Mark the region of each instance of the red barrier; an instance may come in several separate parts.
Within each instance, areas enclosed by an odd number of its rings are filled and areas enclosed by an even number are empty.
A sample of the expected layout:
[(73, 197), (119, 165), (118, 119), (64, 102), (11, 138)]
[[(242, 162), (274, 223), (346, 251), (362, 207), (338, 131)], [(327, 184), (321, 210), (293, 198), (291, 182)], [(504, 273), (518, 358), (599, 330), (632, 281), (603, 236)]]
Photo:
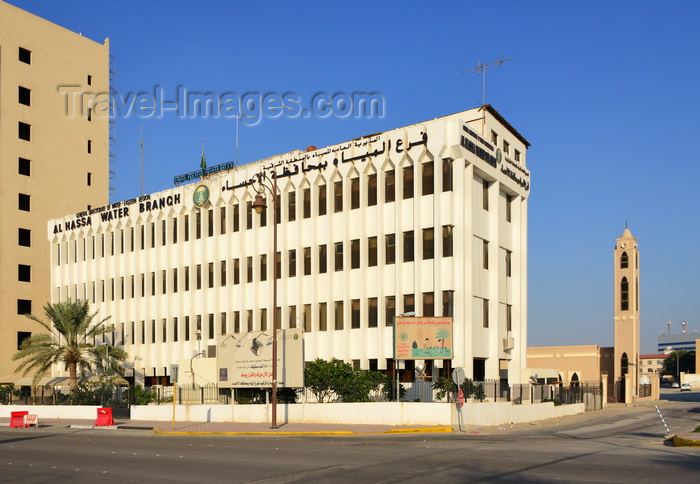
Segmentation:
[(97, 408), (97, 418), (94, 424), (96, 426), (114, 426), (115, 423), (112, 417), (112, 408)]
[(24, 428), (25, 426), (24, 419), (24, 415), (28, 415), (30, 413), (27, 411), (14, 411), (16, 412), (11, 412), (11, 416), (10, 425), (11, 428)]

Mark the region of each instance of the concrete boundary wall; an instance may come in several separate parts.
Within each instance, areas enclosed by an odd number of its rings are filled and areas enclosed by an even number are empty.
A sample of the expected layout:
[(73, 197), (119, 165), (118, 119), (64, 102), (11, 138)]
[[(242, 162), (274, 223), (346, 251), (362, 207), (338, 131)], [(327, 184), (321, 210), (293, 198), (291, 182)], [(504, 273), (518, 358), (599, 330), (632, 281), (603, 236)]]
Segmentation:
[(71, 406), (51, 405), (0, 405), (0, 416), (5, 417), (9, 417), (11, 412), (20, 411), (27, 411), (38, 416), (40, 423), (42, 419), (97, 419), (97, 409), (102, 406), (82, 405)]
[[(380, 403), (338, 403), (322, 404), (318, 403), (280, 404), (278, 410), (278, 423), (337, 424), (367, 424), (405, 426), (457, 425), (457, 411), (455, 403), (384, 402)], [(485, 426), (527, 422), (583, 413), (585, 409), (585, 404), (576, 404), (556, 406), (551, 402), (528, 405), (514, 405), (508, 402), (491, 403), (468, 403), (461, 409), (463, 425), (480, 425)], [(270, 421), (270, 405), (175, 405), (175, 417), (176, 421), (264, 423)], [(42, 419), (96, 419), (98, 406), (52, 406), (12, 405), (0, 407), (0, 416), (7, 417), (14, 411), (28, 411)], [(172, 405), (131, 406), (131, 420), (168, 421), (172, 419)]]

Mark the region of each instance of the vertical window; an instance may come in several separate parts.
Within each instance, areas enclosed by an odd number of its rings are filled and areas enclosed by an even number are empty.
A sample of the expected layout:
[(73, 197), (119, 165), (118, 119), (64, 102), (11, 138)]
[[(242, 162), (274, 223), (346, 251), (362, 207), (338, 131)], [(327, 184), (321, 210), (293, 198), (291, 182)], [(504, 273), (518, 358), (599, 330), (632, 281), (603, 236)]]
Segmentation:
[(87, 119), (88, 121), (92, 121), (92, 108), (88, 108), (87, 111)]
[(225, 234), (226, 232), (226, 207), (224, 206), (225, 207), (220, 207), (220, 234)]
[[(172, 240), (173, 244), (177, 243), (178, 239), (177, 234), (178, 236), (178, 218), (173, 216), (172, 221)], [(132, 248), (133, 246), (133, 237), (132, 239)], [(132, 237), (133, 235), (133, 228), (132, 230)]]
[(202, 233), (202, 216), (201, 211), (197, 211), (195, 217), (195, 235), (197, 240), (201, 239)]
[(162, 341), (163, 343), (167, 342), (167, 320), (164, 318), (162, 318)]
[(214, 285), (214, 263), (208, 263), (208, 287), (213, 289)]
[(403, 168), (403, 199), (408, 199), (413, 198), (414, 194), (414, 175), (412, 166), (408, 166)]
[(361, 321), (360, 310), (360, 299), (352, 299), (351, 302), (351, 329), (359, 329)]
[(184, 215), (184, 225), (183, 229), (184, 235), (184, 240), (185, 242), (189, 241), (189, 217), (188, 215)]
[(337, 213), (343, 211), (343, 198), (342, 181), (338, 181), (334, 183), (334, 212)]
[(87, 75), (87, 85), (92, 85), (92, 75)]
[(17, 315), (31, 314), (32, 312), (32, 300), (18, 299), (17, 302)]
[(389, 234), (385, 236), (385, 243), (386, 247), (385, 250), (386, 254), (385, 255), (385, 264), (395, 264), (395, 234)]
[(453, 228), (450, 224), (442, 227), (443, 236), (442, 239), (443, 246), (442, 247), (443, 257), (449, 257), (453, 256)]
[(19, 264), (18, 267), (18, 281), (23, 282), (31, 282), (31, 266), (27, 265)]
[(274, 205), (275, 213), (275, 223), (280, 225), (281, 221), (281, 195), (277, 195), (277, 197), (275, 197), (275, 207)]
[(143, 273), (141, 273), (141, 297), (144, 297), (145, 295), (145, 274)]
[(267, 329), (267, 309), (263, 307), (260, 311), (260, 330), (262, 331), (266, 331)]
[(395, 296), (387, 296), (385, 299), (385, 326), (394, 326), (394, 319), (396, 314), (395, 303)]
[(162, 294), (166, 294), (167, 292), (167, 272), (166, 270), (162, 270)]
[(423, 317), (434, 317), (434, 292), (429, 292), (427, 293), (423, 293)]
[(385, 203), (395, 202), (395, 170), (391, 170), (386, 172), (385, 177)]
[(151, 287), (151, 295), (154, 296), (155, 296), (156, 292), (156, 284), (155, 271), (151, 272), (151, 279), (150, 283)]
[(27, 49), (20, 47), (19, 48), (19, 61), (27, 64), (31, 64), (31, 51)]
[(360, 239), (355, 239), (351, 241), (351, 269), (358, 269), (360, 266)]
[(190, 323), (190, 316), (185, 316), (185, 322), (184, 326), (185, 334), (185, 341), (190, 341), (191, 326)]
[(282, 266), (281, 265), (281, 252), (278, 251), (275, 255), (275, 263), (276, 279), (281, 279)]
[(352, 178), (350, 182), (351, 186), (351, 209), (359, 209), (360, 205), (360, 181), (358, 177)]
[(237, 233), (240, 229), (240, 211), (239, 206), (240, 205), (237, 204), (233, 205), (233, 231)]
[(296, 267), (297, 263), (296, 258), (296, 250), (293, 249), (288, 251), (289, 263), (289, 272), (288, 276), (291, 277), (295, 277), (296, 275)]
[(31, 196), (29, 195), (20, 193), (18, 197), (18, 206), (19, 210), (25, 211), (29, 212), (31, 209)]
[(327, 303), (324, 302), (319, 304), (319, 331), (327, 331)]
[(514, 152), (514, 157), (516, 162), (519, 162), (520, 160), (520, 156), (521, 154), (519, 150), (515, 149)]
[(288, 193), (288, 222), (292, 222), (296, 220), (296, 193), (293, 191)]
[(304, 253), (304, 275), (310, 275), (311, 273), (311, 247), (307, 247), (303, 249)]
[(629, 264), (628, 255), (626, 251), (622, 253), (620, 259), (620, 268), (624, 269), (629, 267)]
[(489, 188), (489, 182), (483, 179), (482, 184), (482, 206), (483, 210), (488, 211), (489, 209), (489, 200), (488, 196)]
[(512, 220), (512, 203), (513, 197), (506, 195), (505, 198), (505, 218), (506, 222), (511, 222)]
[[(173, 293), (177, 293), (178, 291), (178, 268), (173, 268), (173, 272), (172, 273), (173, 277), (172, 281)], [(133, 280), (133, 275), (132, 277), (132, 282)]]
[(482, 299), (482, 304), (483, 308), (482, 312), (483, 320), (483, 327), (488, 329), (489, 325), (489, 300), (487, 299)]
[(378, 298), (368, 298), (368, 328), (376, 328), (378, 325)]
[(233, 262), (233, 284), (236, 285), (240, 284), (240, 260), (238, 259), (234, 259)]
[(248, 310), (246, 316), (246, 323), (247, 331), (249, 332), (253, 330), (253, 312), (252, 310)]
[(165, 246), (167, 242), (167, 224), (165, 219), (161, 221), (161, 246)]
[(343, 243), (341, 242), (337, 242), (339, 243), (335, 243), (335, 271), (342, 271), (343, 269)]
[(377, 174), (370, 174), (367, 179), (367, 206), (373, 206), (377, 205)]
[(427, 228), (423, 230), (423, 260), (434, 259), (434, 228)]
[(442, 166), (442, 188), (443, 192), (452, 191), (453, 189), (453, 160), (449, 159), (443, 159)]
[(454, 291), (448, 290), (442, 293), (443, 297), (443, 301), (442, 316), (453, 316), (453, 303)]
[(311, 192), (310, 188), (304, 188), (303, 191), (303, 218), (306, 219), (310, 218), (311, 214)]
[(414, 261), (414, 240), (413, 231), (407, 231), (403, 233), (403, 262), (410, 262)]
[(221, 260), (220, 263), (220, 286), (224, 287), (227, 283), (226, 260)]
[(234, 334), (240, 333), (241, 331), (240, 318), (240, 311), (234, 311), (233, 316), (234, 314), (234, 318), (233, 324), (234, 322), (233, 330)]
[(498, 134), (494, 131), (492, 129), (491, 134), (491, 142), (495, 145), (497, 146), (498, 142)]
[(488, 270), (489, 266), (489, 242), (485, 240), (482, 239), (482, 268)]
[(510, 145), (507, 141), (503, 140), (503, 150), (504, 154), (509, 154), (510, 152)]
[(253, 258), (251, 257), (247, 257), (246, 262), (247, 260), (247, 279), (246, 279), (248, 283), (252, 283), (253, 281)]
[(250, 201), (246, 202), (246, 229), (252, 229), (253, 225), (253, 214), (252, 203), (253, 202)]
[(297, 327), (296, 320), (296, 306), (289, 306), (289, 310), (288, 313), (289, 317), (288, 322), (288, 328), (292, 329)]
[(623, 277), (620, 285), (621, 291), (621, 311), (625, 311), (629, 310), (629, 284), (627, 278)]
[(207, 337), (210, 339), (214, 338), (216, 333), (215, 332), (215, 320), (214, 315), (215, 314), (212, 313), (208, 314), (208, 330)]
[(506, 249), (505, 254), (505, 267), (506, 277), (511, 277), (512, 275), (512, 251)]
[(318, 211), (318, 215), (321, 216), (326, 215), (327, 211), (326, 189), (326, 185), (319, 185), (319, 197), (318, 204), (319, 202)]
[(18, 125), (18, 135), (19, 139), (27, 141), (31, 141), (31, 125), (27, 124), (28, 123), (19, 122)]
[(262, 281), (266, 281), (267, 279), (267, 255), (265, 254), (261, 254), (260, 259), (260, 280)]
[(179, 332), (179, 326), (178, 317), (174, 317), (173, 320), (173, 342), (178, 342)]
[(311, 326), (312, 317), (311, 312), (311, 304), (305, 304), (304, 307), (304, 315), (303, 313), (304, 323), (303, 330), (306, 332), (311, 332), (312, 329)]
[(196, 267), (196, 289), (198, 290), (202, 288), (202, 268), (201, 264), (197, 264)]
[(373, 267), (377, 266), (378, 258), (378, 241), (377, 237), (368, 237), (368, 266)]
[(155, 320), (151, 320), (151, 343), (156, 343), (156, 322)]
[(431, 162), (422, 163), (422, 195), (430, 195), (434, 193), (434, 164), (431, 160)]
[(412, 294), (406, 294), (408, 295), (404, 295), (403, 304), (404, 304), (403, 311), (405, 313), (411, 313), (411, 312), (415, 313), (415, 296)]
[(336, 301), (334, 304), (335, 326), (335, 330), (342, 330), (344, 326), (343, 315), (343, 301)]
[(319, 274), (323, 274), (327, 272), (327, 247), (325, 244), (319, 246)]
[(190, 289), (190, 270), (189, 266), (185, 266), (184, 279), (185, 287), (185, 291), (189, 291)]
[(92, 176), (92, 175), (89, 171), (87, 174), (87, 178), (86, 183), (87, 181), (87, 186), (91, 186)]
[(30, 176), (31, 172), (31, 162), (30, 160), (25, 158), (19, 157), (18, 160), (18, 173), (21, 175)]
[(19, 228), (18, 231), (18, 244), (21, 246), (27, 247), (31, 247), (31, 230), (27, 229)]
[(506, 307), (506, 331), (510, 332), (511, 330), (512, 332), (512, 305), (507, 304)]
[(90, 154), (92, 153), (92, 140), (87, 140), (87, 153)]

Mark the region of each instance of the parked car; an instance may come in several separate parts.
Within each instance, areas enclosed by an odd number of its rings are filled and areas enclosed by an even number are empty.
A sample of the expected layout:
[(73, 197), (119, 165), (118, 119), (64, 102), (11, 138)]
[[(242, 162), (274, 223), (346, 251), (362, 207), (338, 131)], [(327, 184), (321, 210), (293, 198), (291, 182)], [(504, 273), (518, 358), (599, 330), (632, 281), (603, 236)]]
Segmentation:
[(679, 382), (673, 382), (671, 386), (673, 387), (671, 388), (679, 388)]
[(680, 390), (681, 392), (686, 391), (691, 391), (691, 384), (689, 383), (683, 383), (682, 385), (681, 383)]

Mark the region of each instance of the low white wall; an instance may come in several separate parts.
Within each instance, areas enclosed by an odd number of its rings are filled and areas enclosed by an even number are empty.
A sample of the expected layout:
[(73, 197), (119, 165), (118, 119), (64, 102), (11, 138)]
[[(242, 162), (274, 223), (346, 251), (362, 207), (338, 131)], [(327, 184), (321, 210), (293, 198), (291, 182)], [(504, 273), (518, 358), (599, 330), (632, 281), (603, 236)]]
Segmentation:
[[(451, 403), (381, 402), (383, 403), (334, 403), (330, 404), (306, 403), (286, 405), (280, 403), (277, 416), (278, 421), (288, 423), (365, 424), (372, 424), (398, 426), (417, 425), (457, 425), (456, 405)], [(497, 403), (467, 403), (462, 409), (462, 420), (465, 425), (481, 425), (485, 426), (527, 422), (583, 413), (585, 409), (585, 404), (576, 404), (556, 406), (551, 402), (528, 405), (514, 405), (508, 402)], [(179, 421), (219, 422), (242, 422), (261, 423), (270, 421), (270, 405), (176, 405), (175, 419)], [(154, 406), (131, 406), (131, 419), (136, 420), (168, 421), (172, 419), (172, 406), (166, 405)]]
[(97, 410), (101, 406), (81, 406), (39, 405), (2, 405), (0, 408), (0, 415), (3, 417), (10, 417), (11, 412), (20, 411), (27, 411), (38, 416), (40, 423), (42, 419), (97, 419)]

